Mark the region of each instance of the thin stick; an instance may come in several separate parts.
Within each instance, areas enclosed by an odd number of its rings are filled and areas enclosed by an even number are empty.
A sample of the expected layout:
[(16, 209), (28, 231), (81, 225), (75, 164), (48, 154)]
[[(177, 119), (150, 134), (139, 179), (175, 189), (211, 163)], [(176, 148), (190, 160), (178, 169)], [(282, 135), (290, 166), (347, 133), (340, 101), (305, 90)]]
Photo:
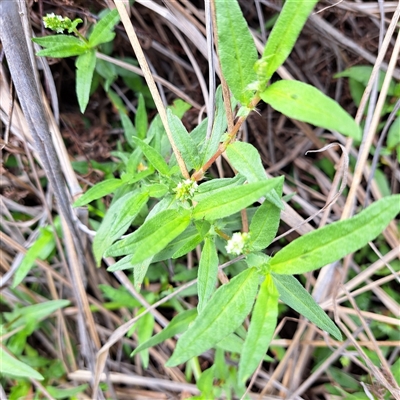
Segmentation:
[(172, 134), (169, 127), (166, 111), (162, 102), (160, 95), (153, 78), (144, 54), (138, 39), (123, 3), (119, 1), (113, 0), (119, 13), (126, 32), (144, 75), (145, 79), (150, 91), (165, 129), (170, 143), (177, 160), (179, 166), (182, 174), (187, 180), (190, 177), (183, 159), (179, 151), (174, 142)]

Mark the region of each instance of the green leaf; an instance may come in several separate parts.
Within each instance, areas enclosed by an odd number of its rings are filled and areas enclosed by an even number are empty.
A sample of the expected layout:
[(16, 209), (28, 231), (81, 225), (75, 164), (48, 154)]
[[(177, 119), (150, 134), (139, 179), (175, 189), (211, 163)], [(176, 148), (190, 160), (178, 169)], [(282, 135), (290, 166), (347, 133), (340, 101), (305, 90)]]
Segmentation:
[(243, 185), (246, 180), (244, 177), (238, 174), (233, 178), (220, 178), (211, 180), (207, 182), (202, 183), (197, 189), (194, 195), (193, 200), (198, 202), (206, 198), (210, 198), (215, 196), (218, 192), (229, 187), (233, 187)]
[(215, 290), (216, 283), (218, 270), (218, 256), (214, 241), (212, 237), (206, 237), (204, 247), (203, 247), (199, 264), (198, 275), (198, 281), (197, 285), (198, 289), (198, 306), (197, 306), (199, 313), (201, 313), (209, 299)]
[(131, 357), (143, 350), (148, 348), (153, 347), (172, 337), (185, 331), (193, 320), (197, 317), (197, 309), (193, 308), (194, 309), (187, 310), (180, 313), (171, 320), (167, 327), (157, 334), (150, 339), (140, 345), (131, 353)]
[(206, 198), (198, 203), (194, 209), (192, 215), (194, 219), (199, 219), (214, 220), (226, 217), (243, 209), (250, 205), (279, 185), (283, 178), (282, 177), (272, 179), (231, 188), (225, 188), (219, 191), (215, 196)]
[(189, 171), (194, 168), (198, 169), (201, 165), (200, 161), (197, 147), (188, 133), (186, 129), (179, 118), (176, 116), (168, 109), (167, 111), (168, 123), (170, 127), (173, 137), (175, 143)]
[(394, 195), (392, 196), (383, 198), (377, 201), (354, 217), (346, 220), (335, 222), (322, 228), (306, 234), (295, 240), (278, 252), (272, 258), (270, 262), (271, 271), (277, 274), (284, 274), (288, 275), (299, 274), (311, 271), (338, 260), (347, 255), (360, 249), (370, 241), (375, 239), (386, 227), (390, 222), (400, 211), (400, 195)]
[(46, 318), (51, 314), (61, 308), (68, 306), (71, 302), (67, 300), (53, 300), (41, 303), (23, 307), (24, 308), (18, 308), (9, 313), (3, 313), (4, 318), (8, 321), (13, 321), (9, 327), (10, 330), (15, 329), (21, 326), (27, 325), (29, 321), (33, 321), (38, 322)]
[(275, 109), (291, 118), (305, 122), (328, 129), (337, 131), (347, 136), (349, 136), (357, 140), (361, 140), (361, 130), (352, 117), (336, 102), (312, 86), (298, 81), (281, 80), (273, 84), (260, 94), (261, 99), (269, 104)]
[(80, 55), (84, 53), (88, 50), (88, 46), (84, 41), (73, 36), (67, 35), (53, 35), (37, 38), (33, 38), (32, 41), (48, 49), (38, 51), (36, 55), (40, 56), (44, 56), (58, 58), (62, 58)]
[(246, 22), (243, 16), (237, 0), (217, 0), (215, 3), (217, 26), (218, 36), (218, 49), (222, 72), (235, 98), (246, 107), (254, 95), (253, 91), (248, 89), (248, 85), (257, 80), (253, 67), (257, 59), (257, 51), (253, 39)]
[(147, 193), (130, 192), (125, 195), (112, 204), (106, 214), (97, 232), (93, 242), (93, 252), (98, 266), (99, 266), (104, 252), (107, 248), (127, 230), (132, 222), (136, 217), (146, 203), (149, 197)]
[(148, 270), (149, 266), (153, 260), (153, 256), (149, 257), (144, 260), (136, 263), (132, 263), (133, 257), (131, 257), (131, 267), (133, 268), (134, 276), (134, 285), (135, 289), (139, 292), (141, 288), (144, 279)]
[[(250, 237), (248, 244), (253, 251), (258, 251), (264, 249), (269, 246), (269, 245), (275, 237), (279, 227), (281, 209), (271, 202), (266, 199), (258, 208), (251, 221), (249, 229)], [(281, 185), (275, 189), (280, 196), (282, 194), (283, 180)]]
[(80, 207), (85, 205), (89, 203), (94, 200), (98, 199), (107, 195), (115, 191), (119, 187), (125, 183), (120, 179), (108, 179), (97, 184), (90, 188), (87, 192), (74, 202), (73, 207)]
[(226, 151), (227, 155), (233, 167), (241, 174), (246, 177), (248, 182), (250, 183), (262, 181), (267, 179), (265, 172), (258, 150), (253, 146), (251, 144), (239, 141), (237, 141), (227, 146)]
[(277, 324), (278, 310), (278, 300), (279, 294), (269, 273), (261, 285), (253, 310), (250, 324), (246, 338), (244, 342), (239, 365), (239, 380), (245, 382), (253, 373), (256, 369), (258, 365), (264, 357), (271, 341)]
[(119, 256), (133, 253), (132, 263), (138, 263), (154, 255), (163, 249), (171, 241), (186, 229), (190, 222), (190, 211), (182, 209), (169, 209), (160, 212), (153, 217), (145, 222), (139, 229), (113, 245), (105, 253), (106, 256)]
[(46, 389), (49, 393), (54, 399), (72, 399), (76, 398), (76, 395), (83, 392), (87, 389), (89, 385), (87, 384), (83, 384), (76, 387), (72, 387), (67, 389), (63, 388), (58, 388), (51, 386), (46, 386)]
[[(145, 342), (150, 339), (153, 331), (154, 325), (154, 318), (151, 313), (147, 313), (142, 317), (141, 317), (137, 323), (137, 327), (138, 343), (139, 345)], [(140, 352), (143, 368), (148, 368), (149, 360), (149, 353), (147, 349), (145, 349)]]
[(113, 9), (115, 10), (110, 11), (106, 16), (99, 20), (99, 21), (94, 27), (90, 35), (89, 40), (89, 44), (92, 48), (97, 46), (100, 44), (109, 42), (113, 40), (115, 36), (115, 33), (111, 31), (118, 22), (119, 22), (120, 18), (117, 9)]
[(3, 347), (0, 347), (0, 374), (13, 377), (24, 378), (31, 378), (39, 380), (43, 380), (44, 378), (42, 375), (28, 365), (18, 360), (7, 352)]
[(143, 96), (142, 93), (139, 93), (139, 96), (137, 109), (135, 117), (135, 127), (137, 132), (137, 136), (141, 139), (145, 139), (147, 131), (148, 127), (148, 119), (145, 105), (145, 101)]
[(163, 157), (152, 147), (137, 137), (132, 137), (133, 142), (140, 147), (143, 152), (145, 156), (157, 171), (164, 175), (169, 175), (170, 170), (168, 166)]
[(92, 80), (96, 62), (95, 50), (91, 50), (81, 55), (76, 59), (75, 64), (77, 69), (76, 74), (76, 91), (81, 113), (84, 113), (88, 103), (89, 99)]
[(133, 136), (137, 136), (137, 132), (130, 119), (124, 112), (120, 111), (119, 114), (124, 131), (124, 135), (128, 143), (132, 148), (135, 147), (132, 138)]
[(259, 277), (256, 268), (247, 269), (232, 279), (229, 283), (222, 286), (217, 290), (200, 315), (196, 319), (178, 341), (176, 348), (172, 356), (165, 365), (169, 367), (173, 367), (186, 361), (195, 356), (199, 355), (214, 346), (227, 336), (233, 332), (240, 326), (244, 319), (251, 310), (257, 290)]
[(35, 260), (38, 258), (44, 260), (48, 257), (55, 247), (54, 233), (48, 228), (45, 228), (41, 230), (41, 234), (31, 247), (27, 251), (22, 261), (14, 275), (13, 279), (12, 288), (14, 288), (20, 284), (35, 264)]
[(343, 339), (339, 329), (323, 310), (315, 301), (311, 295), (307, 292), (297, 279), (290, 275), (282, 275), (272, 274), (273, 281), (277, 287), (280, 297), (283, 302), (308, 319), (320, 328), (333, 336), (340, 341)]
[[(372, 72), (373, 68), (372, 66), (364, 65), (357, 65), (359, 66), (354, 66), (334, 75), (334, 78), (347, 77), (356, 81), (357, 82), (361, 83), (364, 88), (367, 86)], [(388, 93), (389, 96), (395, 95), (396, 91), (396, 82), (392, 79), (389, 84)], [(386, 74), (382, 71), (379, 71), (378, 82), (378, 91), (380, 91), (382, 87)]]
[(318, 0), (287, 0), (284, 5), (274, 26), (270, 34), (266, 45), (263, 52), (262, 59), (266, 63), (266, 67), (262, 73), (263, 77), (260, 82), (265, 84), (271, 77), (276, 70), (282, 65), (289, 55), (292, 50), (301, 31), (308, 17)]

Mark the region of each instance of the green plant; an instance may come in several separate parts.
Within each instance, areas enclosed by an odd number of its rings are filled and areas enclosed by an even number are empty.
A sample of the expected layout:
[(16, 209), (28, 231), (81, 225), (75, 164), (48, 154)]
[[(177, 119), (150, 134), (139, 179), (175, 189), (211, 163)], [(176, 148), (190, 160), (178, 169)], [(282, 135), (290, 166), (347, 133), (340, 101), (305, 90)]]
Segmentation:
[[(391, 196), (376, 202), (351, 219), (334, 223), (298, 238), (271, 257), (264, 252), (275, 238), (284, 204), (282, 198), (283, 177), (267, 179), (258, 151), (251, 144), (235, 141), (236, 134), (250, 112), (254, 110), (261, 99), (289, 117), (339, 132), (359, 140), (361, 135), (359, 126), (338, 104), (311, 86), (300, 82), (282, 80), (268, 85), (276, 70), (286, 59), (316, 1), (287, 1), (272, 31), (261, 58), (257, 60), (257, 50), (237, 2), (220, 0), (215, 2), (218, 39), (218, 49), (222, 72), (234, 97), (223, 98), (221, 87), (216, 92), (217, 106), (212, 137), (206, 138), (207, 122), (203, 122), (189, 134), (180, 119), (183, 113), (169, 108), (167, 116), (175, 146), (167, 140), (160, 118), (156, 116), (148, 129), (139, 113), (133, 135), (127, 134), (127, 140), (133, 151), (118, 152), (125, 170), (119, 178), (108, 179), (96, 185), (74, 203), (77, 208), (109, 194), (114, 194), (111, 205), (97, 232), (93, 245), (95, 259), (99, 265), (103, 256), (123, 257), (108, 270), (133, 269), (135, 286), (139, 289), (151, 264), (184, 256), (198, 246), (202, 246), (198, 270), (198, 310), (187, 310), (175, 317), (166, 329), (137, 348), (134, 355), (177, 334), (181, 334), (175, 351), (166, 365), (173, 366), (183, 363), (211, 348), (216, 348), (216, 364), (201, 375), (198, 384), (204, 396), (217, 397), (219, 388), (213, 388), (213, 378), (221, 379), (238, 393), (244, 393), (244, 384), (264, 358), (277, 324), (278, 298), (340, 341), (341, 332), (293, 275), (313, 271), (356, 251), (378, 236), (398, 213), (400, 196)], [(232, 178), (204, 180), (205, 173), (224, 151), (237, 174)], [(227, 283), (215, 290), (220, 261), (227, 259), (228, 253), (239, 258), (231, 260), (230, 264), (241, 261), (241, 270)], [(224, 350), (240, 356), (238, 369), (232, 369), (220, 361)], [(226, 132), (231, 105), (240, 104), (233, 129)], [(243, 333), (242, 323), (251, 312), (251, 320), (247, 332)], [(264, 202), (254, 209), (253, 204), (265, 196)], [(133, 225), (136, 229), (125, 237), (120, 238)], [(192, 175), (187, 178), (183, 165)], [(243, 209), (247, 217), (240, 221)]]
[[(112, 30), (119, 21), (119, 16), (117, 10), (112, 10), (102, 17), (94, 27), (87, 39), (78, 32), (77, 25), (83, 21), (79, 18), (72, 21), (59, 15), (49, 14), (43, 18), (45, 27), (57, 32), (59, 34), (38, 38), (31, 39), (46, 49), (38, 51), (37, 55), (59, 58), (77, 56), (75, 63), (77, 71), (76, 74), (76, 92), (81, 112), (84, 112), (88, 103), (91, 90), (93, 76), (96, 65), (96, 48), (102, 44), (111, 42), (114, 38), (115, 34)], [(66, 30), (70, 33), (74, 33), (77, 37), (61, 34)]]

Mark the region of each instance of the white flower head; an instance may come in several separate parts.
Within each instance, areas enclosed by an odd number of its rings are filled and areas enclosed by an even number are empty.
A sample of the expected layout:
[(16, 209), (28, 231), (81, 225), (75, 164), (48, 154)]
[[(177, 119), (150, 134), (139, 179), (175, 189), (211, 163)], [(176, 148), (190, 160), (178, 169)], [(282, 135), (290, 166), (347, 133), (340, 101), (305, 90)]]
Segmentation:
[(186, 179), (178, 184), (174, 190), (176, 193), (176, 198), (182, 201), (184, 201), (192, 198), (198, 186), (196, 182), (190, 179)]
[(238, 255), (242, 254), (245, 247), (250, 237), (250, 234), (246, 232), (237, 232), (232, 235), (232, 237), (228, 242), (225, 248), (228, 253)]

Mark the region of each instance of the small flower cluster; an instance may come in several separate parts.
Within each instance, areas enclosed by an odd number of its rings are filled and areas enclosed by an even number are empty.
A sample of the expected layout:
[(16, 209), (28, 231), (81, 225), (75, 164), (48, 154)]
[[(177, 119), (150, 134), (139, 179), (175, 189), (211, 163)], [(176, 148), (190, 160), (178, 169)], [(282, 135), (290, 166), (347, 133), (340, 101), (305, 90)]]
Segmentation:
[(192, 198), (198, 186), (196, 182), (190, 179), (186, 179), (178, 184), (174, 190), (176, 193), (176, 197), (178, 200), (185, 201)]
[(47, 14), (47, 16), (43, 17), (43, 21), (45, 28), (51, 29), (57, 33), (63, 33), (65, 29), (70, 33), (75, 32), (76, 27), (79, 23), (84, 22), (79, 18), (72, 21), (67, 17), (63, 17), (59, 15), (56, 15), (53, 13), (50, 14)]
[(228, 253), (238, 255), (242, 254), (248, 241), (250, 238), (250, 234), (246, 232), (237, 232), (232, 235), (232, 237), (228, 242), (225, 248)]

